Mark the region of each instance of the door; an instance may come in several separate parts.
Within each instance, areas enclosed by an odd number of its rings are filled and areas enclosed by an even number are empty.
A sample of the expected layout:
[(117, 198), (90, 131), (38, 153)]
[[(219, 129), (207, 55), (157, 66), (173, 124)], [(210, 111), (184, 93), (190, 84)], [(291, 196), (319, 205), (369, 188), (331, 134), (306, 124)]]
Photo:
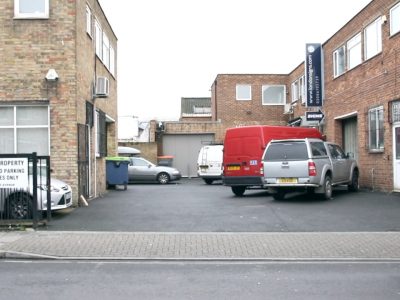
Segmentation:
[(394, 186), (394, 190), (399, 191), (400, 191), (400, 124), (396, 124), (393, 128), (393, 172), (394, 176), (393, 180)]
[(197, 177), (197, 162), (199, 151), (202, 146), (211, 144), (214, 140), (214, 134), (167, 134), (163, 136), (163, 155), (173, 155), (173, 167), (176, 167), (181, 173), (183, 177)]
[(333, 183), (341, 182), (347, 179), (347, 170), (349, 169), (348, 164), (349, 163), (345, 156), (345, 155), (342, 149), (336, 145), (332, 144), (328, 144), (329, 151), (331, 155), (332, 161), (333, 179), (332, 177)]
[(353, 117), (351, 118), (345, 119), (342, 121), (343, 129), (343, 149), (346, 154), (349, 153), (353, 153), (355, 159), (358, 161), (358, 145), (357, 124), (357, 117)]
[(89, 163), (89, 142), (90, 138), (89, 133), (89, 126), (82, 124), (78, 124), (78, 167), (79, 171), (78, 176), (78, 180), (79, 184), (78, 189), (79, 196), (81, 195), (87, 198), (90, 196), (90, 184), (89, 180), (90, 176), (89, 172), (90, 168)]

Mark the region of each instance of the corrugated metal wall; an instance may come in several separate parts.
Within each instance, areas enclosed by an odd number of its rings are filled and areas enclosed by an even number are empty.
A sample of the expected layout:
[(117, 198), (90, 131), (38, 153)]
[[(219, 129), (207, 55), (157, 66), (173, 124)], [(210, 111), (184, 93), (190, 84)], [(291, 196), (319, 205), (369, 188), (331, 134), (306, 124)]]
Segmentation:
[(175, 167), (181, 172), (182, 176), (187, 177), (197, 177), (197, 160), (199, 151), (201, 147), (214, 141), (214, 134), (181, 134), (173, 135), (167, 134), (163, 136), (163, 155), (170, 155), (174, 156), (173, 165)]

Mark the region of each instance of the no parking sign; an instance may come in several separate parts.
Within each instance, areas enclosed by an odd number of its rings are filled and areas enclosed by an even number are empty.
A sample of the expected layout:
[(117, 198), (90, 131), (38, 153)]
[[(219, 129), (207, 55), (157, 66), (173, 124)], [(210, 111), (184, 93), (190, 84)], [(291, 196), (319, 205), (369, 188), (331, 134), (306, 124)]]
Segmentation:
[(28, 178), (28, 158), (0, 158), (0, 188), (25, 188), (29, 185)]

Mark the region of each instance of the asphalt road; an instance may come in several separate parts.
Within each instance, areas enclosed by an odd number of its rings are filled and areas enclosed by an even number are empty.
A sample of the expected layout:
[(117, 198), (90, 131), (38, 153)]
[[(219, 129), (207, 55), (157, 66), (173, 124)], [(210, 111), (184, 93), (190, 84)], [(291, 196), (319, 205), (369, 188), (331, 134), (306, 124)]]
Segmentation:
[(357, 193), (349, 193), (343, 188), (336, 189), (331, 200), (326, 200), (299, 194), (295, 194), (282, 201), (276, 201), (263, 190), (248, 190), (243, 197), (235, 197), (229, 188), (220, 184), (206, 185), (201, 179), (183, 179), (179, 182), (166, 185), (152, 184), (131, 184), (126, 191), (122, 189), (112, 190), (102, 197), (90, 201), (88, 207), (81, 207), (56, 213), (48, 227), (40, 230), (127, 231), (163, 232), (326, 232), (399, 231), (400, 195), (391, 194), (367, 191), (361, 191)]
[(292, 262), (288, 263), (218, 263), (172, 262), (168, 263), (154, 262), (112, 262), (0, 261), (1, 298), (17, 300), (34, 299), (149, 299), (230, 299), (283, 299), (325, 299), (352, 299), (383, 299), (388, 300), (400, 298), (400, 264), (371, 262), (355, 263)]

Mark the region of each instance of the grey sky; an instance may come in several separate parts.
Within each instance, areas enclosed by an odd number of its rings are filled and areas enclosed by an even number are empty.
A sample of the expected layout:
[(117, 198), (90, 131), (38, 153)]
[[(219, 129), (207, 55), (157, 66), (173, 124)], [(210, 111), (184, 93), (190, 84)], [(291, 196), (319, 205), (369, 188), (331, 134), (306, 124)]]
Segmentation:
[(141, 1), (99, 0), (108, 19), (118, 38), (118, 81), (119, 115), (136, 115), (141, 120), (175, 120), (179, 118), (181, 97), (209, 97), (211, 84), (219, 73), (289, 73), (304, 60), (306, 43), (323, 43), (342, 27), (364, 7), (368, 4), (371, 0), (231, 0), (147, 0)]

